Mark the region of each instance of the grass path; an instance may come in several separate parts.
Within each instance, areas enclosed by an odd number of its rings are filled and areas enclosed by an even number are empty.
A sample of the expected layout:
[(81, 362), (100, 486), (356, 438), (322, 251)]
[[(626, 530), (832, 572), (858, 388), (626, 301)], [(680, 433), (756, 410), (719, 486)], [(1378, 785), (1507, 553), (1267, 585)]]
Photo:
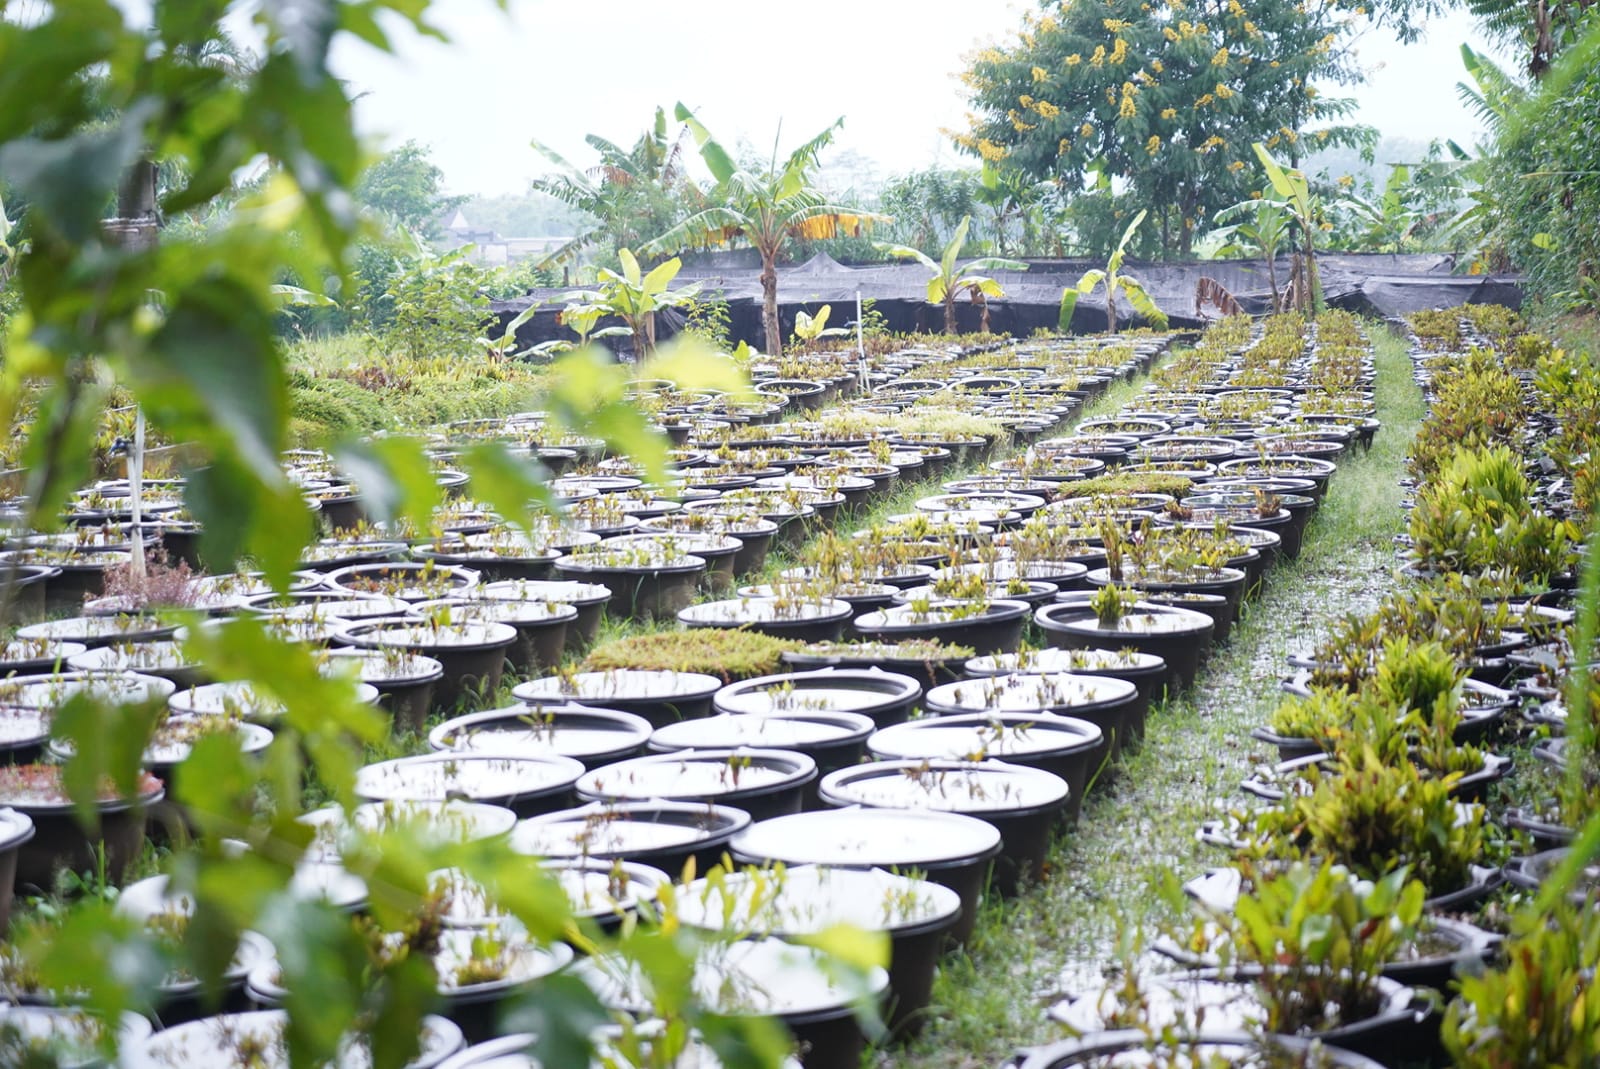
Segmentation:
[[(1063, 992), (1098, 982), (1099, 970), (1116, 959), (1117, 931), (1150, 934), (1174, 908), (1162, 889), (1199, 874), (1221, 856), (1193, 838), (1196, 827), (1221, 801), (1234, 795), (1251, 762), (1267, 756), (1266, 748), (1246, 737), (1276, 703), (1286, 652), (1311, 642), (1320, 627), (1344, 611), (1368, 607), (1393, 583), (1393, 537), (1403, 525), (1397, 481), (1424, 408), (1404, 343), (1374, 324), (1380, 430), (1370, 453), (1344, 460), (1306, 537), (1301, 557), (1275, 569), (1262, 596), (1248, 606), (1226, 646), (1215, 652), (1192, 692), (1152, 712), (1144, 746), (1124, 759), (1115, 781), (1086, 800), (1079, 827), (1056, 846), (1049, 880), (1006, 902), (989, 905), (966, 952), (948, 956), (934, 991), (932, 1016), (922, 1034), (908, 1046), (878, 1054), (883, 1066), (937, 1069), (996, 1065), (1020, 1046), (1055, 1037), (1043, 1010)], [(1112, 408), (1126, 397), (1107, 397)]]

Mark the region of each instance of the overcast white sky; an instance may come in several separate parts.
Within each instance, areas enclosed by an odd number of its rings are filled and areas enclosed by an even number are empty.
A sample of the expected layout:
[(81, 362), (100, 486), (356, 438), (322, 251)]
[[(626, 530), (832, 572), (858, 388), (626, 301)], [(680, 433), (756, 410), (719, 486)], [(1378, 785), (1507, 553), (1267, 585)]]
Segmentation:
[[(1009, 36), (1020, 21), (1020, 0), (810, 0), (801, 8), (749, 0), (682, 0), (676, 5), (627, 0), (580, 3), (513, 0), (507, 15), (486, 0), (448, 0), (438, 21), (454, 39), (447, 47), (402, 31), (399, 58), (350, 47), (336, 57), (336, 67), (362, 93), (357, 113), (364, 130), (390, 145), (412, 138), (430, 146), (454, 193), (495, 193), (521, 191), (543, 165), (527, 144), (535, 136), (581, 166), (593, 161), (582, 137), (591, 131), (630, 144), (658, 106), (684, 100), (724, 143), (744, 138), (767, 149), (781, 118), (786, 149), (842, 114), (847, 120), (838, 144), (875, 161), (881, 176), (957, 159), (940, 129), (961, 125), (966, 103), (954, 74), (972, 49)], [(1482, 44), (1469, 18), (1459, 14), (1435, 23), (1421, 44), (1404, 48), (1378, 30), (1356, 44), (1371, 81), (1353, 92), (1362, 104), (1360, 119), (1388, 134), (1415, 138), (1452, 137), (1469, 144), (1478, 131), (1455, 97), (1454, 84), (1464, 76), (1457, 49), (1464, 40)]]

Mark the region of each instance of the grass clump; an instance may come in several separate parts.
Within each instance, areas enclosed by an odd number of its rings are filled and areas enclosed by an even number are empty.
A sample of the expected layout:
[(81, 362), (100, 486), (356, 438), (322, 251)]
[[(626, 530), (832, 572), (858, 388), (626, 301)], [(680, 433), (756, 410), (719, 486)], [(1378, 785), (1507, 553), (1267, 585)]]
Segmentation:
[(728, 683), (783, 671), (781, 656), (785, 651), (802, 648), (802, 643), (739, 629), (704, 628), (679, 631), (666, 631), (619, 638), (599, 646), (588, 655), (582, 666), (585, 671), (620, 669), (664, 670), (694, 672), (716, 676)]
[(1157, 472), (1102, 475), (1087, 479), (1060, 483), (1057, 492), (1058, 498), (1072, 498), (1137, 494), (1160, 494), (1180, 498), (1189, 492), (1194, 482), (1186, 477)]

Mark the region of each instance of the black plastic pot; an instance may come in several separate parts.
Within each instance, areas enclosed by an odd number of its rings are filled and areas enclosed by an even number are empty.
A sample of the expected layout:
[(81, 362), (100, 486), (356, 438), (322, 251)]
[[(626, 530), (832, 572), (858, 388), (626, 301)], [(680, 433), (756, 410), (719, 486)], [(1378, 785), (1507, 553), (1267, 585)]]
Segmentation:
[(47, 593), (50, 583), (60, 580), (61, 570), (53, 565), (32, 565), (15, 563), (8, 560), (0, 560), (0, 594), (10, 604), (14, 620), (24, 622), (40, 619), (47, 613)]
[(613, 669), (604, 671), (578, 673), (570, 677), (550, 676), (524, 682), (513, 688), (513, 695), (519, 700), (532, 705), (575, 703), (617, 709), (637, 714), (657, 727), (680, 720), (697, 718), (709, 714), (712, 696), (724, 685), (717, 677), (698, 673), (657, 670)]
[[(1570, 845), (1542, 851), (1533, 855), (1514, 859), (1504, 867), (1505, 878), (1516, 887), (1529, 891), (1541, 891), (1544, 884), (1567, 859), (1571, 852)], [(1577, 877), (1566, 890), (1568, 899), (1573, 903), (1580, 906), (1593, 899), (1600, 886), (1600, 863), (1592, 862), (1579, 870)]]
[[(759, 1016), (780, 1020), (789, 1030), (805, 1069), (850, 1069), (860, 1064), (868, 1044), (856, 1017), (858, 998), (880, 1002), (888, 986), (889, 976), (881, 967), (866, 971), (859, 985), (838, 983), (835, 966), (822, 952), (773, 938), (702, 944), (688, 985), (703, 1006), (720, 1016)], [(607, 1008), (639, 1018), (648, 1016), (659, 1000), (649, 994), (637, 971), (623, 962), (608, 958), (589, 958), (576, 968)]]
[(1001, 895), (1013, 894), (1022, 880), (1042, 877), (1051, 831), (1066, 809), (1071, 788), (1062, 777), (1036, 768), (990, 760), (922, 760), (872, 762), (828, 774), (817, 788), (823, 803), (839, 807), (860, 806), (900, 809), (927, 809), (976, 817), (992, 824), (1002, 835), (1002, 853), (995, 866), (995, 886)]
[(608, 612), (619, 617), (671, 618), (677, 612), (692, 603), (699, 578), (706, 570), (706, 560), (691, 554), (682, 554), (651, 565), (627, 566), (607, 564), (603, 556), (573, 555), (555, 561), (555, 572), (564, 579), (601, 585), (611, 591), (611, 598), (607, 605)]
[(733, 837), (751, 825), (750, 816), (741, 809), (707, 804), (647, 801), (639, 802), (594, 803), (521, 821), (511, 834), (511, 848), (520, 853), (550, 859), (595, 858), (605, 860), (618, 859), (654, 867), (676, 878), (693, 857), (697, 871), (704, 872), (717, 865)]
[(1142, 738), (1151, 701), (1160, 697), (1168, 672), (1165, 662), (1160, 656), (1128, 649), (1114, 650), (1090, 648), (1066, 649), (1055, 647), (1046, 647), (1017, 654), (1004, 654), (972, 658), (964, 664), (965, 673), (971, 677), (1006, 675), (1017, 673), (1047, 673), (1066, 672), (1076, 675), (1122, 679), (1135, 685), (1137, 698), (1129, 714), (1128, 726), (1130, 738)]
[(756, 823), (732, 839), (732, 855), (738, 863), (763, 864), (781, 861), (788, 865), (817, 864), (843, 868), (881, 868), (894, 872), (914, 871), (957, 892), (962, 902), (962, 914), (951, 936), (963, 942), (971, 933), (992, 860), (1001, 852), (1001, 835), (991, 824), (976, 818), (929, 810), (887, 809), (852, 807), (811, 812)]
[[(1194, 1035), (1197, 1030), (1233, 1033), (1257, 1030), (1265, 1012), (1254, 997), (1250, 971), (1197, 970), (1192, 972), (1150, 977), (1143, 986), (1144, 1006), (1139, 1010), (1152, 1034)], [(1371, 1017), (1339, 1024), (1306, 1037), (1368, 1057), (1403, 1060), (1435, 1044), (1437, 1024), (1431, 1021), (1430, 1003), (1418, 999), (1413, 989), (1381, 977), (1377, 982), (1381, 1009)], [(1108, 1017), (1115, 1016), (1122, 1008), (1115, 996), (1088, 996), (1060, 1001), (1048, 1011), (1053, 1020), (1086, 1035), (1104, 1028)]]
[(499, 623), (511, 627), (515, 633), (514, 641), (504, 650), (504, 659), (516, 675), (527, 675), (550, 669), (559, 664), (566, 649), (568, 629), (577, 620), (578, 608), (564, 603), (529, 600), (517, 601), (490, 599), (452, 599), (444, 601), (419, 603), (415, 608), (417, 613), (426, 617), (441, 611), (449, 622)]
[(997, 599), (973, 615), (959, 615), (965, 609), (948, 607), (953, 603), (935, 603), (926, 614), (910, 606), (896, 606), (861, 616), (854, 621), (854, 628), (869, 640), (890, 643), (913, 638), (970, 647), (978, 654), (1014, 651), (1020, 642), (1022, 628), (1031, 610), (1027, 603)]
[(1140, 696), (1135, 684), (1113, 677), (1082, 676), (1069, 673), (1018, 673), (947, 684), (929, 692), (924, 703), (927, 710), (938, 715), (985, 713), (1053, 714), (1087, 720), (1101, 729), (1108, 756), (1117, 756), (1134, 730), (1133, 720)]
[(868, 740), (868, 749), (876, 759), (894, 761), (996, 759), (1049, 772), (1063, 779), (1070, 789), (1065, 814), (1069, 821), (1076, 822), (1083, 798), (1102, 767), (1107, 751), (1100, 726), (1083, 719), (1058, 715), (996, 712), (928, 717), (880, 730)]
[(400, 731), (421, 732), (434, 705), (435, 690), (444, 673), (442, 665), (434, 658), (403, 650), (403, 663), (393, 668), (386, 665), (384, 650), (358, 648), (331, 651), (327, 654), (329, 666), (336, 669), (346, 659), (358, 666), (355, 673), (361, 683), (371, 686), (377, 693), (377, 704), (388, 711), (393, 725)]
[[(790, 751), (812, 758), (820, 775), (856, 764), (864, 756), (866, 740), (876, 727), (871, 717), (853, 712), (791, 712), (722, 714), (660, 727), (652, 733), (648, 748), (656, 753), (749, 747)], [(809, 809), (819, 807), (814, 781), (805, 788), (802, 806)]]
[(915, 679), (898, 673), (869, 669), (828, 668), (814, 671), (775, 674), (737, 682), (718, 690), (713, 700), (713, 707), (721, 713), (758, 714), (809, 712), (848, 712), (867, 716), (879, 727), (905, 721), (922, 695), (922, 688)]
[(807, 787), (818, 778), (816, 762), (804, 754), (785, 750), (736, 748), (686, 750), (638, 757), (588, 771), (577, 781), (576, 790), (580, 800), (602, 802), (636, 802), (655, 799), (677, 802), (699, 802), (742, 809), (756, 821), (800, 812)]
[(948, 888), (928, 880), (914, 879), (875, 869), (860, 870), (804, 865), (786, 869), (776, 892), (757, 905), (752, 897), (755, 881), (747, 873), (735, 872), (716, 884), (704, 879), (689, 885), (677, 897), (680, 923), (718, 933), (724, 929), (724, 908), (730, 906), (742, 925), (747, 923), (754, 935), (791, 938), (813, 936), (836, 924), (850, 924), (864, 931), (886, 932), (890, 938), (889, 991), (891, 999), (887, 1022), (892, 1031), (903, 1036), (919, 1029), (930, 1000), (931, 988), (947, 937), (961, 916), (961, 897)]
[(445, 752), (402, 758), (366, 766), (356, 773), (355, 795), (363, 801), (407, 800), (440, 801), (455, 798), (501, 806), (524, 818), (569, 807), (573, 800), (573, 786), (585, 770), (580, 760), (555, 754), (515, 755)]
[(1209, 616), (1180, 609), (1161, 607), (1142, 602), (1115, 624), (1103, 626), (1086, 602), (1075, 603), (1059, 603), (1042, 607), (1035, 614), (1035, 621), (1055, 643), (1070, 648), (1094, 648), (1112, 650), (1130, 648), (1161, 657), (1166, 663), (1169, 674), (1167, 682), (1176, 689), (1192, 686), (1203, 653), (1209, 646), (1215, 626)]
[(611, 597), (610, 588), (599, 584), (583, 582), (542, 580), (514, 580), (486, 585), (475, 590), (473, 596), (487, 600), (540, 601), (573, 605), (578, 614), (568, 626), (564, 648), (570, 652), (581, 652), (592, 645), (597, 634), (602, 611)]
[(55, 874), (64, 869), (82, 873), (96, 870), (99, 850), (104, 850), (107, 874), (118, 884), (143, 848), (148, 812), (166, 796), (159, 787), (131, 801), (102, 802), (98, 806), (100, 828), (91, 835), (78, 823), (72, 803), (28, 803), (0, 798), (0, 803), (31, 819), (35, 835), (18, 843), (13, 886), (48, 893), (54, 886)]
[(1329, 1069), (1384, 1069), (1384, 1063), (1337, 1047), (1292, 1037), (1209, 1030), (1202, 1037), (1153, 1037), (1143, 1029), (1110, 1031), (1094, 1031), (1081, 1036), (1024, 1051), (1016, 1060), (1006, 1063), (1003, 1069), (1082, 1069), (1115, 1065), (1127, 1069), (1154, 1069), (1178, 1065), (1249, 1065), (1258, 1064), (1316, 1065)]
[(960, 652), (930, 658), (904, 655), (895, 643), (860, 643), (814, 644), (800, 650), (786, 651), (780, 656), (784, 663), (798, 669), (818, 669), (827, 667), (852, 670), (874, 670), (909, 677), (925, 688), (961, 678), (961, 667), (970, 655), (961, 647), (953, 647)]
[(17, 881), (17, 868), (20, 851), (36, 834), (35, 827), (29, 815), (11, 808), (0, 808), (0, 938), (8, 932), (15, 885)]
[(627, 712), (574, 704), (551, 703), (535, 706), (521, 705), (463, 715), (438, 725), (429, 733), (428, 742), (435, 751), (498, 756), (540, 756), (552, 754), (574, 758), (590, 769), (638, 755), (651, 735), (651, 725), (643, 718)]
[(781, 606), (778, 598), (752, 597), (703, 602), (688, 606), (678, 611), (677, 620), (690, 628), (745, 629), (777, 637), (804, 642), (828, 642), (838, 640), (854, 612), (848, 602), (832, 599), (805, 599), (792, 606)]
[(429, 623), (398, 621), (382, 621), (348, 626), (340, 632), (340, 637), (354, 647), (366, 649), (400, 648), (437, 661), (443, 671), (433, 692), (434, 707), (450, 710), (464, 697), (493, 693), (499, 685), (507, 651), (518, 639), (518, 631), (506, 624), (470, 621), (436, 627)]
[[(286, 1012), (275, 1009), (264, 1009), (197, 1019), (147, 1035), (134, 1043), (122, 1043), (120, 1069), (205, 1069), (246, 1064), (241, 1049), (279, 1050), (288, 1021)], [(438, 1069), (446, 1058), (462, 1049), (464, 1039), (459, 1028), (444, 1018), (429, 1016), (422, 1019), (421, 1030), (423, 1038), (419, 1055), (405, 1069)], [(252, 976), (277, 969), (274, 962), (257, 967)]]

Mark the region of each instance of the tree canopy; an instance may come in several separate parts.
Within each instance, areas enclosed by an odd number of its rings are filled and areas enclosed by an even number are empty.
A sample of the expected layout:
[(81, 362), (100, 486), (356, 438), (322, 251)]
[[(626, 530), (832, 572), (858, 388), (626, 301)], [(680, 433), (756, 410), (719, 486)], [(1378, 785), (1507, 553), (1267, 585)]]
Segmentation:
[(444, 193), (443, 171), (431, 160), (429, 148), (409, 139), (404, 144), (380, 157), (363, 173), (356, 189), (356, 196), (363, 204), (389, 214), (400, 224), (426, 237), (436, 237), (440, 226), (440, 216), (468, 200), (466, 196), (449, 196)]
[(1355, 141), (1363, 131), (1336, 122), (1354, 108), (1349, 100), (1321, 95), (1313, 83), (1347, 84), (1360, 74), (1339, 43), (1342, 33), (1364, 15), (1338, 0), (1314, 0), (1294, 5), (1258, 0), (1068, 0), (1028, 18), (1014, 43), (978, 53), (965, 75), (974, 108), (969, 129), (956, 135), (958, 145), (987, 161), (1003, 164), (1035, 179), (1053, 179), (1072, 189), (1102, 175), (1124, 184), (1133, 199), (1150, 210), (1165, 252), (1189, 253), (1198, 226), (1218, 210), (1246, 197), (1261, 185), (1247, 147), (1258, 140), (1294, 161), (1310, 148)]

